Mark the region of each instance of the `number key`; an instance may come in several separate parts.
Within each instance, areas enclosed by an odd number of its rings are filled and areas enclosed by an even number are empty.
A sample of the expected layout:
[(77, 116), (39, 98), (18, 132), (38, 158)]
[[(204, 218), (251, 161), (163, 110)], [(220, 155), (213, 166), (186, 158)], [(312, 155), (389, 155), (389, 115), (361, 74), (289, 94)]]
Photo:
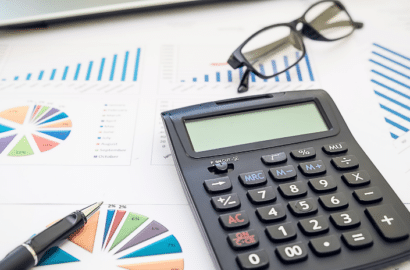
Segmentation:
[(300, 220), (298, 224), (300, 228), (305, 235), (311, 236), (320, 234), (325, 233), (329, 231), (329, 226), (327, 220), (324, 216), (316, 216), (318, 217), (308, 219)]
[(281, 194), (286, 198), (291, 198), (302, 197), (306, 195), (307, 195), (307, 191), (305, 183), (304, 183), (300, 181), (296, 182), (287, 184), (280, 184), (278, 188)]
[(335, 225), (336, 228), (341, 229), (348, 229), (356, 227), (358, 227), (361, 223), (360, 219), (357, 214), (353, 211), (346, 211), (344, 212), (343, 212), (331, 214), (330, 218), (331, 222)]
[(257, 208), (256, 213), (259, 218), (262, 222), (269, 222), (282, 220), (286, 218), (286, 214), (285, 210), (282, 206), (281, 204), (278, 204), (274, 205)]
[(349, 204), (348, 201), (348, 200), (343, 193), (337, 193), (328, 195), (321, 196), (319, 197), (319, 201), (326, 210), (337, 210), (347, 208)]
[(261, 204), (275, 201), (276, 199), (276, 195), (274, 190), (272, 186), (267, 186), (269, 187), (256, 189), (247, 191), (247, 195), (250, 201), (254, 204)]
[(331, 236), (319, 237), (321, 238), (312, 239), (309, 244), (312, 249), (316, 255), (321, 256), (328, 256), (336, 254), (340, 252), (341, 251), (341, 247), (339, 239), (334, 235), (329, 235)]
[(307, 198), (307, 199), (289, 202), (288, 207), (292, 213), (296, 216), (304, 216), (308, 215), (315, 214), (318, 210), (317, 204), (315, 200), (311, 198)]
[(277, 256), (285, 263), (295, 263), (307, 259), (307, 252), (306, 248), (301, 242), (297, 242), (297, 243), (290, 244), (277, 247), (276, 252)]
[(268, 226), (265, 231), (270, 240), (274, 242), (282, 242), (292, 240), (296, 238), (297, 236), (296, 230), (291, 222), (290, 222), (282, 224), (269, 226)]
[(337, 185), (333, 177), (331, 176), (328, 176), (319, 178), (311, 179), (310, 179), (308, 183), (311, 188), (316, 192), (318, 193), (322, 193), (336, 190), (337, 189)]
[(246, 270), (254, 270), (265, 269), (269, 267), (269, 257), (266, 251), (262, 249), (262, 250), (253, 251), (248, 253), (238, 255), (237, 258), (237, 262), (241, 269)]

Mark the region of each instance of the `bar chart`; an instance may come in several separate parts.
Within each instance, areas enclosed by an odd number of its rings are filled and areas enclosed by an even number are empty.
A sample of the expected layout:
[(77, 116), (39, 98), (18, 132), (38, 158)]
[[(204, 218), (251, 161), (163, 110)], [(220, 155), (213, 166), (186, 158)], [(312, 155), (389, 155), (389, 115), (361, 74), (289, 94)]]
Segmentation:
[(369, 58), (372, 88), (376, 96), (383, 115), (391, 136), (395, 140), (405, 135), (410, 129), (410, 97), (409, 93), (410, 87), (410, 57), (406, 56), (406, 52), (402, 50), (384, 46), (384, 44), (373, 43), (370, 58)]

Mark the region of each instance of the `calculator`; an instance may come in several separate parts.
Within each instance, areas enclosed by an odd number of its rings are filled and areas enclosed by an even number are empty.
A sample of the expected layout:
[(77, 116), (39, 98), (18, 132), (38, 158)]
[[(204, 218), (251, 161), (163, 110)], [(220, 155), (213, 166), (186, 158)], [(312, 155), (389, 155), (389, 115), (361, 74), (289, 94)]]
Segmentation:
[(410, 258), (410, 214), (390, 186), (353, 137), (331, 97), (323, 90), (307, 90), (276, 93), (205, 103), (164, 112), (161, 114), (167, 133), (176, 167), (188, 199), (214, 262), (216, 269), (229, 270), (243, 269), (306, 270), (378, 269)]

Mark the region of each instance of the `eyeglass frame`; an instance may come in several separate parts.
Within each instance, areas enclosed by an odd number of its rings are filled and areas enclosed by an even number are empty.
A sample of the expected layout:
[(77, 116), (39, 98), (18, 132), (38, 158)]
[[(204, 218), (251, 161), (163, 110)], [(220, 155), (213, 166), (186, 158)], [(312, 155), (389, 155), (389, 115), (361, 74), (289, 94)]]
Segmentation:
[[(360, 22), (354, 22), (349, 13), (341, 2), (337, 0), (324, 0), (316, 3), (309, 7), (301, 17), (288, 23), (274, 24), (263, 28), (252, 35), (247, 39), (232, 53), (227, 62), (234, 69), (236, 69), (244, 66), (248, 67), (242, 78), (237, 92), (245, 92), (249, 89), (247, 87), (245, 91), (239, 91), (244, 82), (248, 86), (249, 73), (251, 72), (263, 79), (269, 79), (277, 76), (289, 70), (301, 61), (306, 56), (306, 49), (302, 38), (305, 36), (311, 40), (324, 41), (328, 42), (340, 40), (349, 36), (357, 29), (361, 29), (364, 24)], [(252, 64), (244, 57), (242, 50), (245, 45), (257, 35), (269, 29), (281, 26), (287, 26), (300, 38), (302, 45), (303, 52), (301, 57), (293, 64), (280, 72), (269, 76), (262, 74), (254, 68)], [(342, 37), (334, 39), (329, 39), (320, 34), (317, 30), (306, 21), (305, 16), (313, 7), (325, 2), (332, 2), (343, 11), (345, 11), (349, 18), (354, 28), (350, 33)], [(302, 28), (297, 31), (297, 26), (302, 22)]]

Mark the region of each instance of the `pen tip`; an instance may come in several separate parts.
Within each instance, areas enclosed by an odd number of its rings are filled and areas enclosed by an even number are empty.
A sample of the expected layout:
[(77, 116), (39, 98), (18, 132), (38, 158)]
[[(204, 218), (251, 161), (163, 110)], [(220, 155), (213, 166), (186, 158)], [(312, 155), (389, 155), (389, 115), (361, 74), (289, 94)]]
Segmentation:
[(81, 210), (80, 210), (84, 215), (86, 217), (87, 221), (99, 210), (103, 203), (102, 201), (93, 204)]

